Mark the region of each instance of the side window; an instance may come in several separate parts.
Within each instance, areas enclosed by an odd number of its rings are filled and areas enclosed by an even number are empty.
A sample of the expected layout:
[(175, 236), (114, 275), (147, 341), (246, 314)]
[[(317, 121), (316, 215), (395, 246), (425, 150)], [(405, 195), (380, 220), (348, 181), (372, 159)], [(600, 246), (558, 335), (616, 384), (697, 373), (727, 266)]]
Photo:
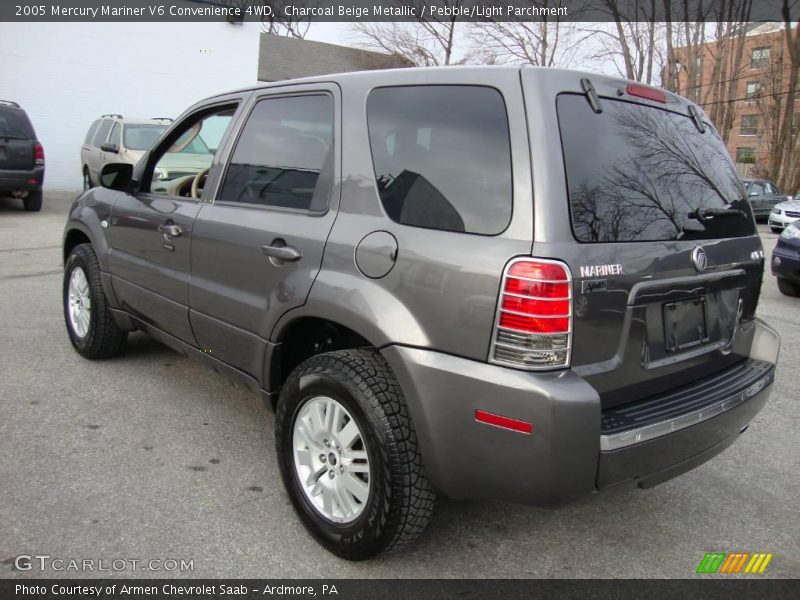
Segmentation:
[(512, 210), (512, 179), (509, 128), (505, 105), (501, 94), (493, 88), (478, 86), (431, 86), (380, 87), (370, 93), (367, 103), (367, 121), (377, 187), (385, 210), (394, 221), (407, 225), (451, 231), (493, 235), (502, 232), (510, 221)]
[(100, 120), (95, 120), (91, 125), (87, 133), (84, 141), (84, 145), (91, 145), (98, 127), (100, 124)]
[(100, 147), (106, 140), (113, 123), (111, 120), (105, 119), (101, 121), (94, 139), (93, 145), (96, 147)]
[(167, 149), (162, 151), (160, 156), (152, 167), (150, 192), (160, 194), (199, 198), (209, 168), (234, 115), (235, 107), (228, 106), (217, 110), (202, 112), (185, 120), (177, 129), (177, 139)]
[(118, 146), (116, 147), (120, 148), (121, 144), (121, 125), (117, 122), (115, 122), (111, 131), (110, 138), (109, 136), (108, 143)]
[(760, 196), (765, 194), (764, 184), (760, 182), (754, 182), (749, 189), (749, 196)]
[(249, 116), (234, 150), (218, 200), (294, 209), (317, 211), (323, 210), (327, 207), (330, 178), (319, 176), (325, 168), (332, 169), (333, 103), (328, 94), (266, 98), (258, 102)]

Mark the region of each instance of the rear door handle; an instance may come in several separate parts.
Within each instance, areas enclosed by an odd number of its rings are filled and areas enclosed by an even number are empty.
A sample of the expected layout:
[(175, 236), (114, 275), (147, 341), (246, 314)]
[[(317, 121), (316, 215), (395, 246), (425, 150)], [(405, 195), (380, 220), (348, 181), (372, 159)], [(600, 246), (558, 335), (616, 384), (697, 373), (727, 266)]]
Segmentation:
[(174, 237), (178, 237), (182, 234), (182, 230), (179, 226), (172, 224), (163, 224), (158, 226), (158, 231), (162, 233), (166, 236)]
[(265, 245), (261, 246), (261, 251), (272, 259), (284, 262), (296, 262), (302, 258), (302, 254), (299, 250), (292, 246), (287, 245), (281, 240), (276, 240), (270, 245)]

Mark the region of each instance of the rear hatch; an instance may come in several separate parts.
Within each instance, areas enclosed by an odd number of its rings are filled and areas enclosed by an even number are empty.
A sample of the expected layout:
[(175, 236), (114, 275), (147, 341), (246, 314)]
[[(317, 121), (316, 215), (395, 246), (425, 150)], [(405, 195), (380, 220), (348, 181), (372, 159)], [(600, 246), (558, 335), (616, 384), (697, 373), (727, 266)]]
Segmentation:
[(744, 359), (734, 343), (740, 323), (753, 318), (763, 273), (763, 254), (745, 192), (724, 144), (714, 129), (688, 101), (650, 88), (630, 87), (616, 80), (607, 80), (596, 87), (584, 84), (577, 89), (590, 89), (589, 93), (557, 93), (555, 102), (566, 180), (564, 242), (533, 248), (538, 257), (543, 249), (569, 265), (573, 278), (573, 306), (571, 364), (600, 394), (604, 409), (653, 396), (716, 373)]
[(26, 171), (33, 170), (35, 166), (35, 152), (34, 148), (35, 136), (26, 114), (18, 108), (7, 106), (0, 104), (0, 170), (15, 170)]

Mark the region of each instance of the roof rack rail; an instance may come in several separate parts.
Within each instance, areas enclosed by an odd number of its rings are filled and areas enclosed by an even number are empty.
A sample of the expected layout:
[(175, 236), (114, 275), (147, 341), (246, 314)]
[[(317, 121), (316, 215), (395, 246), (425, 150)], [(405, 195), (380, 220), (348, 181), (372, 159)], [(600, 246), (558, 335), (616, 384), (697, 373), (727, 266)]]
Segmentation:
[(8, 105), (11, 106), (19, 108), (21, 106), (16, 102), (8, 100), (1, 100), (0, 98), (0, 104)]
[(173, 122), (174, 120), (173, 118), (165, 117), (152, 117), (151, 120), (157, 120)]
[(108, 114), (105, 114), (101, 115), (101, 118), (117, 118), (121, 119), (125, 118), (120, 114), (112, 113)]

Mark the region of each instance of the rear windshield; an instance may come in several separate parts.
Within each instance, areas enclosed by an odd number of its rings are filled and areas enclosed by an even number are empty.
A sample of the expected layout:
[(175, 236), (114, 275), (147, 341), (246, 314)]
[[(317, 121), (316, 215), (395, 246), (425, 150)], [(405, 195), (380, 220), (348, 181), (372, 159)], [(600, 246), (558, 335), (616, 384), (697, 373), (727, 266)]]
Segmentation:
[(690, 117), (634, 103), (602, 98), (602, 113), (595, 113), (583, 95), (561, 94), (556, 102), (566, 169), (572, 224), (575, 237), (582, 242), (617, 242), (692, 239), (710, 239), (754, 235), (754, 222), (744, 190), (724, 144), (712, 127), (708, 127), (701, 134)]
[(31, 139), (33, 136), (29, 123), (25, 115), (22, 111), (13, 109), (5, 109), (0, 106), (0, 137), (5, 138)]
[(167, 127), (164, 125), (153, 125), (145, 124), (141, 125), (135, 124), (127, 124), (124, 128), (124, 147), (129, 150), (140, 151), (145, 151), (150, 149), (160, 137)]

